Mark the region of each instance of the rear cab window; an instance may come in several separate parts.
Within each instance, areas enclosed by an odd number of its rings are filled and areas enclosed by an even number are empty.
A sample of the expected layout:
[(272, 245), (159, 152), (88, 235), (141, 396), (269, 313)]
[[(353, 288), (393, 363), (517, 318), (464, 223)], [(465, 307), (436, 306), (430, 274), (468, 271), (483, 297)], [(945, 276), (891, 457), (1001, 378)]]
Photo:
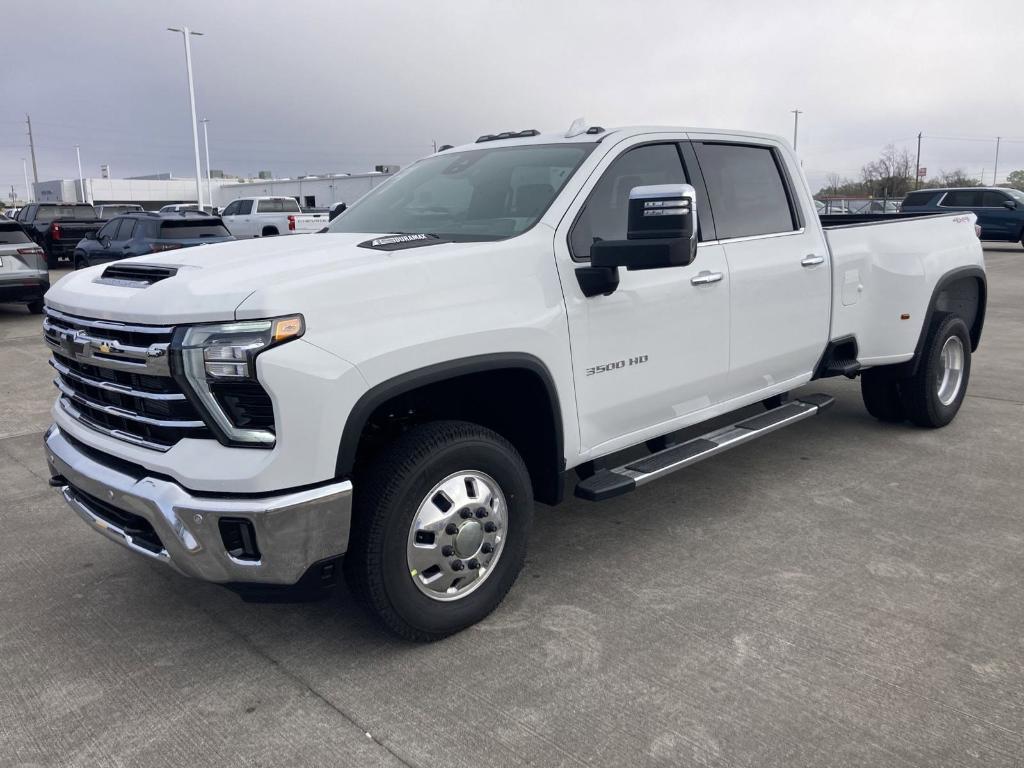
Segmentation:
[(799, 219), (779, 157), (773, 148), (765, 146), (728, 143), (699, 142), (694, 145), (710, 201), (719, 240), (786, 233), (799, 230)]
[(257, 213), (300, 213), (298, 202), (291, 198), (276, 198), (272, 199), (262, 200), (258, 201)]
[(96, 213), (94, 208), (90, 205), (40, 205), (36, 215), (36, 221), (45, 222), (61, 219), (96, 220)]

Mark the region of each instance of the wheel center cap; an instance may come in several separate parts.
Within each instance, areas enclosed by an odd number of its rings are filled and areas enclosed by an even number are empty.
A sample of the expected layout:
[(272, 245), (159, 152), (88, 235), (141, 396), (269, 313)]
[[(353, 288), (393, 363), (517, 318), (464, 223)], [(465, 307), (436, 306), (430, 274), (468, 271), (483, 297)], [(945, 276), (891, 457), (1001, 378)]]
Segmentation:
[(484, 534), (483, 528), (479, 522), (474, 521), (468, 521), (462, 525), (455, 537), (455, 548), (458, 555), (464, 558), (469, 557), (476, 554), (483, 542)]

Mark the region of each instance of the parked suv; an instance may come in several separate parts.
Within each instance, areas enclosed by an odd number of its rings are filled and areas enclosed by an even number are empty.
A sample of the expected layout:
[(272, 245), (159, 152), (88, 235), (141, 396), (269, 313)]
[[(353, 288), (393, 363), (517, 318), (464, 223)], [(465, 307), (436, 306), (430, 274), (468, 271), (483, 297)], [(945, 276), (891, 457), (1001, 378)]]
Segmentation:
[(74, 268), (78, 269), (125, 258), (205, 244), (234, 240), (220, 218), (197, 212), (166, 214), (147, 212), (116, 217), (105, 224), (97, 233), (88, 235), (76, 245), (73, 261)]
[(43, 296), (50, 286), (45, 253), (29, 236), (27, 232), (17, 222), (0, 217), (0, 302), (25, 303), (32, 314), (40, 314), (43, 309)]
[(1014, 189), (1002, 188), (984, 188), (980, 187), (921, 190), (909, 193), (904, 199), (901, 210), (905, 213), (969, 211), (975, 213), (981, 230), (981, 239), (998, 241), (1019, 242), (1024, 238), (1024, 193)]

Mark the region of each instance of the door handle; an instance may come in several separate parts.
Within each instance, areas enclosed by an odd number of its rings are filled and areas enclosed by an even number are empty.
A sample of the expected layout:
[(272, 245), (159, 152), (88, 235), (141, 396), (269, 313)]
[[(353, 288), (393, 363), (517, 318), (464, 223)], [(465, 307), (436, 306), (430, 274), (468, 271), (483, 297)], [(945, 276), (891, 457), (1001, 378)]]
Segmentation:
[(691, 284), (696, 285), (702, 285), (714, 283), (721, 281), (724, 275), (720, 272), (715, 272), (703, 271), (691, 278)]
[(810, 267), (822, 264), (825, 260), (824, 256), (811, 254), (801, 260), (801, 265), (804, 267)]

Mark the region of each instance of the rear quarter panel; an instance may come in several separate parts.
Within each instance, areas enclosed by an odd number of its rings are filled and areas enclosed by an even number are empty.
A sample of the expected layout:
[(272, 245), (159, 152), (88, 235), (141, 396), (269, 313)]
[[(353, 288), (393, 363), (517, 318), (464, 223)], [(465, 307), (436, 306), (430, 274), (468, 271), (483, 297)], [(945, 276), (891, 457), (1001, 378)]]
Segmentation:
[(833, 259), (833, 306), (831, 328), (831, 339), (855, 336), (858, 343), (858, 360), (865, 366), (904, 362), (913, 356), (934, 290), (940, 279), (951, 271), (968, 266), (984, 267), (982, 248), (974, 230), (975, 215), (959, 213), (906, 220), (836, 227), (824, 229)]

